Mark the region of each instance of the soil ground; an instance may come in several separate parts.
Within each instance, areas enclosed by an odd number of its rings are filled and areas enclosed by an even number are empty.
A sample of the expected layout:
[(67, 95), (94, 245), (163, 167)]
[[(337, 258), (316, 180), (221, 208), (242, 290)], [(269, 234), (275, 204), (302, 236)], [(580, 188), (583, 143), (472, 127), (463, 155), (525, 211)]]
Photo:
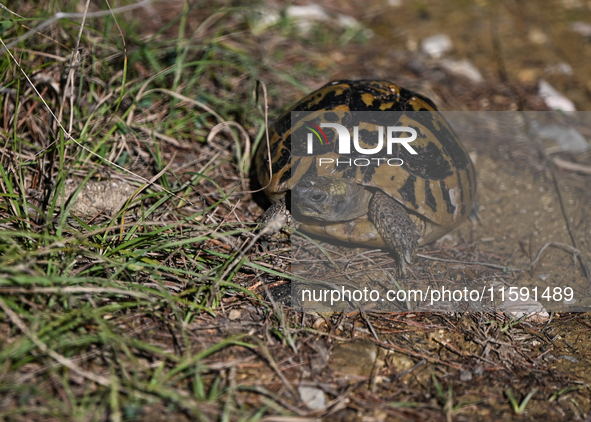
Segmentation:
[[(511, 2), (455, 1), (319, 2), (331, 19), (306, 31), (296, 30), (287, 18), (267, 29), (258, 28), (240, 3), (222, 2), (205, 5), (175, 0), (155, 3), (125, 15), (127, 51), (108, 37), (100, 38), (109, 54), (79, 67), (86, 78), (76, 98), (74, 134), (89, 136), (84, 143), (135, 174), (125, 173), (92, 158), (76, 162), (82, 150), (70, 142), (64, 154), (77, 181), (95, 171), (88, 189), (80, 193), (95, 216), (76, 210), (63, 238), (59, 219), (14, 215), (13, 199), (24, 197), (42, 212), (48, 174), (64, 167), (47, 152), (60, 131), (24, 80), (20, 103), (3, 90), (3, 166), (16, 174), (15, 194), (2, 184), (6, 205), (2, 210), (3, 238), (0, 335), (0, 417), (9, 420), (62, 420), (461, 421), (567, 421), (591, 419), (591, 312), (570, 312), (575, 305), (587, 310), (591, 299), (591, 199), (590, 150), (571, 150), (556, 140), (539, 137), (543, 127), (573, 128), (589, 143), (591, 132), (589, 114), (550, 113), (537, 88), (542, 77), (584, 110), (591, 110), (591, 44), (588, 36), (573, 32), (573, 23), (591, 20), (591, 3), (583, 1)], [(261, 101), (254, 102), (257, 79), (266, 83), (271, 120), (309, 91), (335, 79), (386, 79), (428, 95), (443, 109), (477, 113), (484, 131), (465, 125), (463, 114), (449, 115), (476, 165), (478, 184), (478, 216), (435, 243), (422, 247), (406, 278), (398, 275), (393, 258), (385, 252), (327, 245), (335, 264), (328, 276), (359, 282), (352, 274), (364, 273), (373, 283), (478, 285), (574, 288), (574, 302), (559, 297), (537, 301), (552, 313), (519, 321), (511, 310), (420, 312), (405, 304), (388, 310), (349, 307), (339, 312), (309, 311), (284, 306), (290, 294), (291, 244), (270, 245), (253, 241), (252, 224), (269, 204), (262, 195), (245, 193), (257, 184), (249, 175), (253, 143), (262, 133)], [(42, 94), (60, 117), (70, 114), (69, 102), (52, 93), (50, 82), (63, 83), (69, 49), (64, 27), (57, 26), (45, 53), (28, 55), (44, 43), (21, 46), (22, 64), (46, 86)], [(162, 172), (172, 177), (161, 185), (179, 187), (186, 193), (159, 203), (158, 214), (148, 214), (162, 190), (151, 190), (140, 206), (109, 221), (133, 186), (137, 189)], [(144, 96), (143, 87), (117, 103), (119, 91), (110, 87), (124, 73), (104, 70), (113, 62), (116, 69), (129, 65), (130, 87), (153, 86), (158, 97)], [(419, 51), (422, 39), (446, 33), (455, 47), (442, 58), (432, 58)], [(478, 83), (447, 69), (445, 59), (469, 59), (483, 75)], [(105, 178), (124, 183), (116, 204), (97, 206)], [(339, 14), (351, 16), (372, 32), (350, 31), (334, 26)], [(246, 130), (234, 137), (218, 125), (213, 111)], [(14, 10), (21, 16), (33, 16), (37, 4), (25, 1)], [(98, 57), (101, 44), (89, 32), (85, 48)], [(157, 78), (185, 58), (187, 65), (176, 73)], [(535, 110), (527, 127), (514, 113)], [(260, 5), (266, 11), (283, 10), (287, 5), (270, 2)], [(6, 85), (20, 74), (5, 71)], [(32, 246), (45, 231), (53, 236)], [(170, 88), (184, 98), (156, 91)], [(28, 235), (21, 236), (22, 221), (27, 222)], [(186, 58), (182, 47), (196, 45)], [(90, 227), (103, 217), (106, 227)], [(98, 111), (103, 104), (109, 105), (103, 118)], [(144, 245), (143, 236), (158, 240)], [(168, 223), (167, 231), (151, 231)], [(89, 239), (75, 249), (77, 239)]]

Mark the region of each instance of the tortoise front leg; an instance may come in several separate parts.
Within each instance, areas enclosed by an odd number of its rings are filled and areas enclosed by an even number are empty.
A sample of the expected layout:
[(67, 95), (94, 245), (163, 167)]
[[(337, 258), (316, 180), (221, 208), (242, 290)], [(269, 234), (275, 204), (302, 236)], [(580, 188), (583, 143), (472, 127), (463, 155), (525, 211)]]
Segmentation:
[[(264, 239), (273, 242), (284, 242), (290, 240), (290, 233), (289, 229), (296, 229), (301, 226), (301, 223), (295, 220), (286, 205), (285, 197), (283, 197), (274, 203), (258, 218), (257, 222), (267, 226), (272, 223), (277, 226), (271, 228), (267, 235), (263, 236)], [(287, 227), (289, 230), (283, 230), (282, 227)]]
[(418, 247), (418, 241), (420, 237), (419, 231), (407, 212), (404, 207), (392, 198), (382, 192), (378, 191), (373, 196), (369, 206), (369, 219), (376, 227), (379, 234), (395, 253), (402, 274), (406, 274), (405, 261), (410, 264), (414, 258)]

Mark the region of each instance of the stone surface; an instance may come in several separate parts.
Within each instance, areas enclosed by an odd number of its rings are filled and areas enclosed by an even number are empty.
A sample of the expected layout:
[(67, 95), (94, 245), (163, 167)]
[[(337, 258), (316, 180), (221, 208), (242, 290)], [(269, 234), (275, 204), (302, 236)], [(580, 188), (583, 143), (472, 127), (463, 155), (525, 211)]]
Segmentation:
[(446, 34), (437, 35), (423, 39), (421, 43), (421, 51), (426, 54), (434, 58), (440, 58), (446, 53), (452, 50), (453, 44), (451, 40)]

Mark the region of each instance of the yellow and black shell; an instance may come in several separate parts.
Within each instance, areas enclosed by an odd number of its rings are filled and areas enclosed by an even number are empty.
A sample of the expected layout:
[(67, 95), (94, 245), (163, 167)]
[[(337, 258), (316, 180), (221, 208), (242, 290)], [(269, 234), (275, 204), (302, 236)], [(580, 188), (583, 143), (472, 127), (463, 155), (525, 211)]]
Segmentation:
[[(454, 228), (466, 218), (472, 207), (476, 193), (476, 179), (474, 167), (467, 152), (448, 123), (438, 111), (434, 103), (426, 97), (386, 81), (374, 80), (341, 80), (331, 82), (303, 98), (290, 110), (278, 118), (269, 130), (271, 167), (269, 163), (266, 142), (262, 142), (257, 152), (256, 161), (258, 178), (268, 197), (273, 203), (283, 196), (303, 177), (323, 176), (344, 177), (369, 188), (381, 190), (406, 207), (413, 219), (422, 230), (420, 244), (429, 243)], [(415, 129), (419, 137), (410, 145), (419, 153), (411, 156), (399, 143), (394, 155), (401, 158), (405, 164), (398, 167), (383, 165), (371, 165), (355, 167), (332, 164), (318, 165), (317, 157), (344, 158), (337, 152), (337, 142), (330, 142), (336, 135), (331, 128), (325, 131), (329, 141), (315, 157), (306, 156), (304, 139), (298, 139), (298, 129), (308, 120), (315, 120), (307, 113), (299, 122), (297, 116), (292, 123), (292, 112), (312, 112), (319, 117), (316, 121), (330, 121), (344, 124), (349, 115), (348, 111), (394, 111), (398, 121), (388, 121), (387, 126), (407, 126)], [(351, 236), (350, 231), (373, 231), (372, 238), (378, 236), (369, 220), (356, 225), (333, 225), (331, 230), (324, 228), (318, 234), (347, 241), (356, 241), (364, 236)], [(384, 242), (360, 240), (359, 242), (381, 247)], [(352, 149), (352, 154), (346, 158), (368, 157)], [(372, 143), (363, 143), (360, 129), (360, 146), (370, 148)], [(356, 122), (361, 127), (365, 122)]]

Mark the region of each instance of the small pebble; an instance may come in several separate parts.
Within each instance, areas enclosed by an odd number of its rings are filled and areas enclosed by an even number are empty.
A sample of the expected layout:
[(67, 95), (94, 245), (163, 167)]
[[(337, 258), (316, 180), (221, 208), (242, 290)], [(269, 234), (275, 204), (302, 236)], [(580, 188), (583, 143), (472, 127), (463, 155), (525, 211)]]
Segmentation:
[(545, 102), (548, 107), (554, 110), (560, 110), (566, 112), (571, 112), (576, 111), (576, 107), (572, 101), (560, 93), (553, 87), (549, 83), (544, 80), (540, 80), (538, 94), (543, 98)]
[(311, 410), (321, 410), (326, 408), (327, 404), (326, 398), (323, 391), (317, 388), (313, 387), (300, 386), (298, 389), (301, 399), (305, 406)]
[(468, 370), (462, 370), (464, 369), (460, 370), (460, 381), (467, 382), (465, 381), (470, 381), (472, 378), (472, 372)]
[(584, 152), (591, 149), (591, 145), (587, 141), (583, 135), (575, 129), (564, 126), (556, 125), (539, 126), (539, 124), (532, 125), (532, 127), (539, 137), (549, 140), (557, 142), (559, 146), (563, 151), (575, 153)]
[(451, 40), (447, 35), (442, 34), (423, 39), (421, 43), (421, 51), (426, 54), (427, 54), (433, 58), (440, 58), (446, 53), (452, 50), (453, 44)]
[(477, 68), (467, 59), (461, 60), (444, 60), (442, 63), (445, 68), (452, 73), (461, 76), (465, 77), (475, 83), (480, 83), (483, 81), (483, 77)]
[(575, 32), (584, 37), (591, 37), (591, 24), (590, 24), (586, 22), (575, 22), (571, 24), (571, 30)]
[(579, 362), (577, 359), (571, 356), (565, 355), (561, 355), (563, 356), (559, 356), (555, 359), (562, 359), (567, 360), (575, 364)]

